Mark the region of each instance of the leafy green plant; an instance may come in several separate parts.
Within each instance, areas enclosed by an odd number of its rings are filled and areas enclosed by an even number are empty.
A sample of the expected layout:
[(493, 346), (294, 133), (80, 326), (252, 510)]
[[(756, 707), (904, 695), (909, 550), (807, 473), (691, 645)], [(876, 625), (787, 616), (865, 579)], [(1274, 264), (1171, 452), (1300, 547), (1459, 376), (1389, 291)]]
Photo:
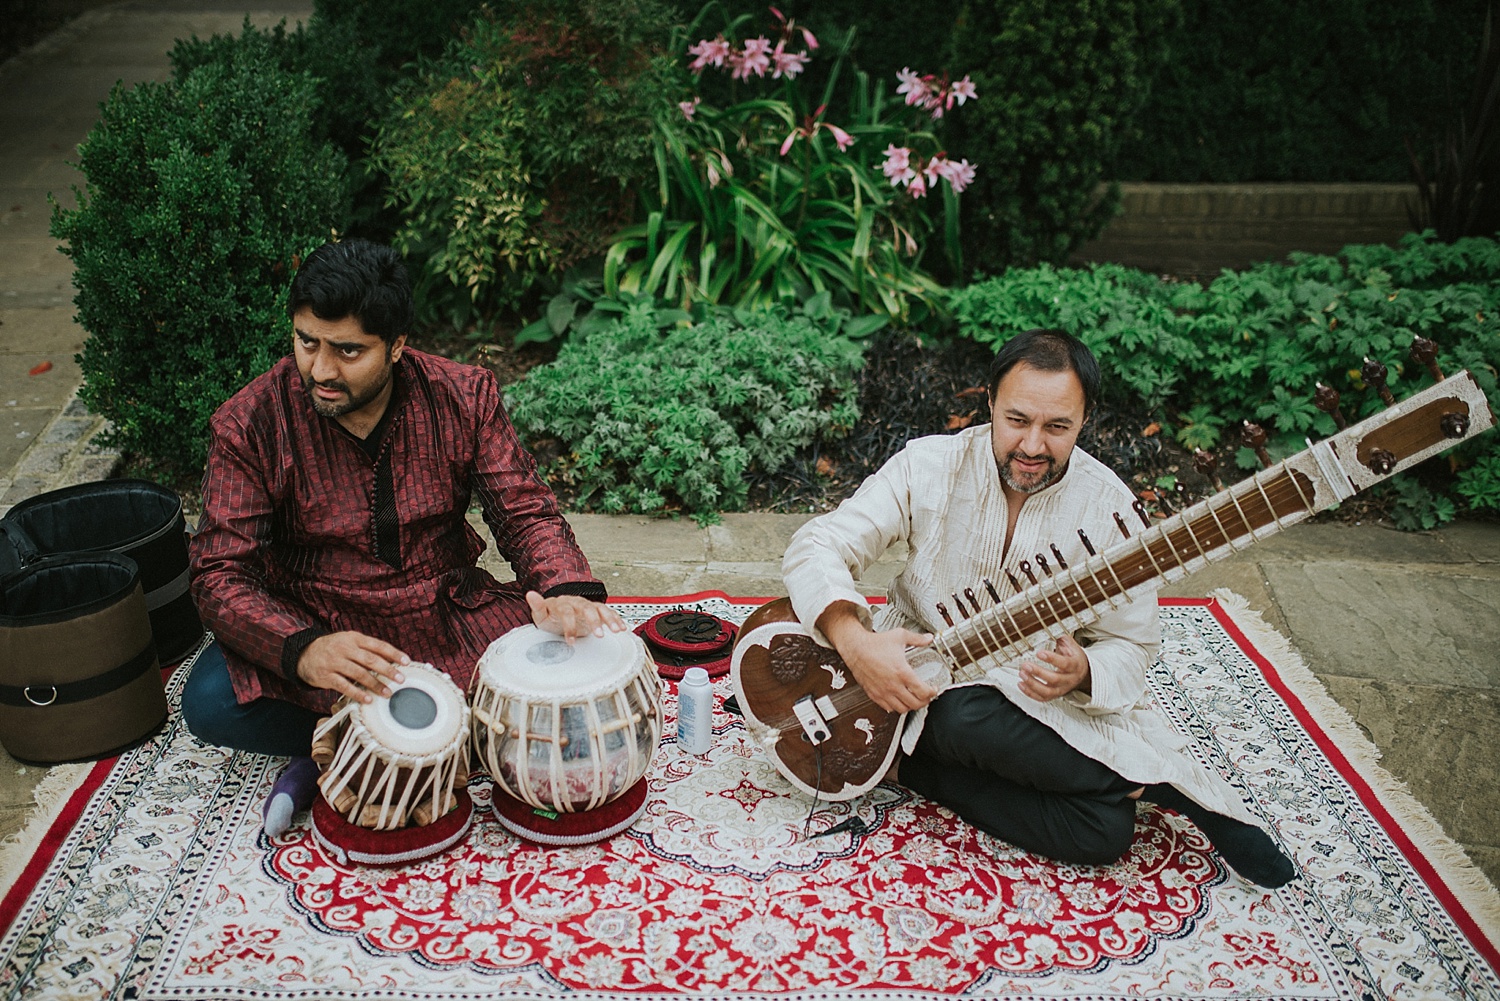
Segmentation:
[(548, 471), (555, 482), (578, 495), (580, 503), (598, 511), (656, 513), (682, 511), (711, 522), (719, 511), (741, 509), (747, 500), (746, 472), (753, 468), (773, 472), (818, 436), (839, 436), (857, 420), (853, 377), (862, 356), (859, 343), (827, 332), (805, 316), (790, 317), (780, 310), (734, 316), (717, 313), (697, 323), (663, 323), (656, 306), (645, 300), (632, 303), (613, 322), (591, 333), (575, 335), (564, 344), (555, 362), (533, 370), (506, 393), (515, 426), (528, 438), (556, 437), (567, 451)]
[(285, 72), (270, 53), (253, 43), (224, 46), (213, 58), (167, 82), (115, 88), (80, 150), (80, 167), (88, 183), (72, 209), (53, 203), (52, 232), (73, 262), (78, 322), (89, 332), (80, 360), (85, 380), (81, 395), (90, 408), (112, 421), (111, 441), (166, 475), (187, 478), (201, 476), (210, 414), (230, 395), (284, 354), (290, 341), (282, 306), (299, 254), (325, 241), (345, 224), (348, 201), (342, 153), (309, 137), (318, 89), (311, 76)]
[[(1500, 242), (1474, 237), (1446, 245), (1429, 233), (1407, 237), (1399, 247), (1351, 246), (1336, 256), (1297, 254), (1284, 263), (1262, 264), (1241, 272), (1226, 272), (1206, 286), (1171, 282), (1111, 264), (1087, 269), (1023, 268), (951, 293), (949, 303), (960, 333), (984, 344), (999, 344), (1030, 327), (1053, 326), (1076, 332), (1097, 354), (1106, 375), (1106, 393), (1124, 391), (1160, 411), (1168, 428), (1185, 447), (1210, 449), (1227, 445), (1223, 431), (1246, 417), (1259, 421), (1271, 435), (1270, 452), (1279, 459), (1300, 449), (1305, 435), (1333, 433), (1334, 421), (1311, 403), (1318, 382), (1342, 394), (1341, 409), (1351, 422), (1384, 406), (1360, 375), (1361, 360), (1368, 356), (1386, 364), (1390, 388), (1400, 398), (1431, 384), (1427, 370), (1406, 357), (1417, 334), (1437, 341), (1443, 371), (1470, 370), (1495, 407), (1500, 408)], [(1488, 434), (1465, 443), (1451, 453), (1462, 470), (1452, 489), (1475, 509), (1495, 503), (1493, 456), (1500, 455), (1500, 436)], [(1414, 526), (1451, 517), (1456, 508), (1442, 493), (1431, 503), (1414, 487), (1399, 487), (1400, 523)], [(1242, 448), (1235, 457), (1243, 469), (1255, 465), (1254, 453)]]
[[(840, 306), (909, 323), (931, 314), (940, 288), (926, 271), (922, 255), (932, 235), (957, 260), (959, 193), (974, 177), (974, 166), (948, 157), (924, 122), (977, 96), (970, 81), (926, 78), (907, 71), (895, 92), (859, 73), (847, 89), (840, 70), (849, 39), (820, 46), (811, 32), (783, 19), (767, 34), (737, 39), (742, 18), (687, 48), (698, 92), (655, 123), (656, 190), (646, 192), (645, 219), (621, 232), (605, 256), (604, 292), (648, 294), (684, 305), (703, 302), (747, 308), (796, 302), (827, 291)], [(839, 52), (817, 105), (805, 96), (799, 82), (807, 62), (834, 46)], [(723, 88), (715, 73), (731, 76), (731, 100), (721, 105), (703, 97)], [(739, 88), (770, 76), (772, 87), (744, 97)], [(941, 192), (942, 209), (928, 212), (924, 199), (929, 191)], [(837, 122), (827, 109), (840, 108)]]
[(1384, 485), (1383, 493), (1392, 499), (1390, 512), (1392, 521), (1400, 531), (1417, 531), (1430, 530), (1450, 521), (1456, 516), (1456, 506), (1451, 498), (1435, 492), (1417, 480), (1409, 476), (1398, 478)]
[(419, 266), (419, 296), (432, 319), (442, 314), (461, 327), (475, 314), (516, 308), (540, 282), (558, 279), (570, 266), (602, 252), (611, 234), (630, 219), (633, 186), (651, 175), (650, 123), (672, 105), (677, 95), (661, 44), (667, 20), (654, 0), (549, 0), (483, 12), (441, 58), (395, 89), (393, 114), (379, 126), (372, 159), (389, 177), (388, 200), (404, 220), (393, 242)]

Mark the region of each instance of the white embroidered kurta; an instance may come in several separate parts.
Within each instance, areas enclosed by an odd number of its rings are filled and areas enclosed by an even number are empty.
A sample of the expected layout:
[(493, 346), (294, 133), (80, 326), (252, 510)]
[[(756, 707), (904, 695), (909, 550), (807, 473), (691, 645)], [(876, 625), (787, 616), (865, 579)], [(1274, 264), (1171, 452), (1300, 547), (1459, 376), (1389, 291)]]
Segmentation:
[[(1100, 553), (1120, 538), (1114, 513), (1140, 525), (1131, 507), (1135, 495), (1107, 467), (1080, 449), (1073, 449), (1066, 472), (1057, 482), (1025, 499), (1008, 552), (1005, 548), (1008, 507), (992, 449), (989, 424), (950, 435), (914, 439), (834, 511), (808, 522), (793, 538), (782, 561), (784, 579), (797, 617), (822, 645), (830, 645), (813, 623), (836, 601), (850, 601), (877, 630), (905, 626), (930, 633), (945, 629), (936, 607), (941, 601), (958, 620), (952, 595), (972, 588), (985, 608), (990, 603), (981, 581), (990, 579), (1004, 600), (1013, 593), (1005, 571), (1027, 586), (1020, 564), (1025, 559), (1039, 578), (1038, 553), (1056, 568), (1051, 548), (1055, 544), (1070, 567), (1089, 558), (1078, 532), (1081, 528)], [(1019, 659), (1001, 662), (988, 658), (978, 670), (982, 681), (999, 688), (1017, 706), (1061, 735), (1073, 747), (1136, 783), (1170, 782), (1203, 806), (1249, 823), (1257, 822), (1232, 786), (1187, 755), (1187, 740), (1174, 732), (1148, 698), (1145, 673), (1160, 645), (1156, 601), (1148, 594), (1110, 611), (1076, 633), (1089, 656), (1092, 693), (1076, 692), (1044, 704), (1020, 692)], [(908, 543), (908, 561), (891, 587), (885, 607), (873, 618), (854, 580), (898, 540)], [(926, 710), (911, 716), (903, 746), (913, 747)]]

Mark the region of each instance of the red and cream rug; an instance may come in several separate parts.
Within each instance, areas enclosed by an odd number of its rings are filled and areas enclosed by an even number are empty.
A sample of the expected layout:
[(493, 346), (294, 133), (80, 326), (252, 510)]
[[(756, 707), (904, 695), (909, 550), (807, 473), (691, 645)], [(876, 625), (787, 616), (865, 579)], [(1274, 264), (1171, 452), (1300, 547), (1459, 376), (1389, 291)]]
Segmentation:
[[(716, 742), (704, 757), (682, 755), (672, 742), (675, 684), (667, 686), (667, 735), (651, 769), (648, 810), (629, 831), (594, 847), (541, 849), (517, 840), (493, 819), (482, 774), (469, 785), (479, 811), (467, 839), (436, 860), (392, 870), (340, 865), (319, 847), (304, 822), (274, 842), (260, 832), (258, 807), (282, 761), (200, 745), (174, 717), (160, 736), (111, 762), (55, 769), (43, 793), (50, 806), (10, 852), (9, 891), (0, 905), (0, 995), (28, 999), (521, 999), (845, 994), (887, 999), (959, 994), (996, 998), (1500, 999), (1500, 903), (1494, 890), (1408, 795), (1373, 764), (1373, 751), (1286, 644), (1230, 594), (1213, 601), (1163, 603), (1164, 641), (1152, 691), (1200, 756), (1243, 790), (1304, 874), (1284, 889), (1268, 893), (1233, 876), (1188, 821), (1142, 806), (1133, 851), (1112, 867), (1067, 866), (1033, 857), (961, 824), (951, 814), (892, 784), (812, 814), (730, 716), (716, 712)], [(699, 594), (682, 600), (617, 604), (634, 624), (670, 605), (699, 608), (739, 622), (756, 604)]]

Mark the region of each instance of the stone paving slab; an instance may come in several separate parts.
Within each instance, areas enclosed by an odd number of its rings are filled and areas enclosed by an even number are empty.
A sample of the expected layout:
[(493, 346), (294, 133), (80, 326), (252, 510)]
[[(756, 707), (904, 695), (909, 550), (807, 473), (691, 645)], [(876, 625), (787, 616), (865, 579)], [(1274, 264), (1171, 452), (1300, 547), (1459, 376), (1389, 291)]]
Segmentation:
[(1331, 674), (1410, 683), (1432, 683), (1463, 688), (1500, 688), (1500, 569), (1491, 564), (1467, 564), (1447, 568), (1424, 565), (1393, 566), (1361, 562), (1324, 560), (1293, 565), (1268, 562), (1262, 565), (1290, 630), (1310, 663)]

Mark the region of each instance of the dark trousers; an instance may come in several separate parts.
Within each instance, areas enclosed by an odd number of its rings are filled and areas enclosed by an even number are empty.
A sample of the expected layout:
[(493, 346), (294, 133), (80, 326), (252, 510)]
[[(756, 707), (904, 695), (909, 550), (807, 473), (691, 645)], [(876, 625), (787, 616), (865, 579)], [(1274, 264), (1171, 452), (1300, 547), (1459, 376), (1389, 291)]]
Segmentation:
[(929, 705), (925, 729), (912, 756), (901, 762), (899, 773), (901, 783), (946, 807), (973, 825), (1027, 851), (1065, 862), (1103, 865), (1117, 860), (1129, 849), (1134, 833), (1135, 802), (1127, 796), (1140, 785), (1126, 781), (1113, 770), (1073, 749), (1053, 730), (1024, 713), (999, 690), (989, 686), (951, 688)]
[(182, 708), (185, 723), (192, 734), (207, 743), (276, 756), (309, 756), (315, 724), (322, 714), (282, 700), (264, 697), (247, 704), (237, 703), (223, 653), (215, 641), (199, 657), (183, 689)]

